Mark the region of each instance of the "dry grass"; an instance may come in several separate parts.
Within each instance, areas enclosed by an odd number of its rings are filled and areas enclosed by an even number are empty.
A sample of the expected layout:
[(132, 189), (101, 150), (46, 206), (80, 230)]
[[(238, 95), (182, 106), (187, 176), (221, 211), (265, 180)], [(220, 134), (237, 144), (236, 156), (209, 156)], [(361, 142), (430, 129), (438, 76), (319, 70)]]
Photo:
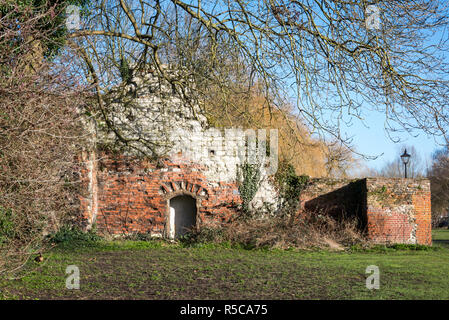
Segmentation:
[(262, 219), (248, 219), (244, 220), (238, 219), (228, 224), (222, 226), (212, 225), (205, 225), (199, 229), (193, 231), (185, 240), (192, 243), (201, 242), (228, 242), (254, 248), (259, 248), (263, 247), (284, 249), (293, 248), (303, 249), (322, 248), (341, 250), (345, 247), (357, 244), (362, 244), (366, 242), (361, 231), (357, 228), (357, 221), (353, 220), (343, 220), (338, 221), (328, 215), (316, 214), (303, 214), (299, 218), (293, 219), (289, 217), (274, 217)]

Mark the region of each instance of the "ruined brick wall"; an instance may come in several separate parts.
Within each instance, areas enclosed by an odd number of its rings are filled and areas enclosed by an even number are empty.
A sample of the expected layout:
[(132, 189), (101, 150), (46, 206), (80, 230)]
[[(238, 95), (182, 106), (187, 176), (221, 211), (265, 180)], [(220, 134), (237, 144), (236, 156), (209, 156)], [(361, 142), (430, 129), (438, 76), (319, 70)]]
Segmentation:
[[(101, 233), (116, 234), (147, 233), (156, 236), (168, 236), (169, 200), (177, 195), (189, 195), (196, 200), (197, 214), (197, 227), (207, 223), (227, 223), (238, 213), (238, 208), (241, 203), (237, 182), (233, 181), (212, 181), (205, 174), (205, 167), (180, 156), (161, 161), (158, 165), (135, 157), (102, 153), (95, 159), (86, 155), (86, 159), (95, 161), (84, 169), (83, 174), (88, 195), (81, 199), (81, 212), (88, 225), (95, 223)], [(301, 208), (313, 214), (329, 214), (335, 217), (344, 217), (358, 220), (359, 226), (370, 240), (376, 243), (402, 243), (431, 245), (431, 227), (430, 182), (426, 179), (408, 179), (367, 178), (363, 179), (312, 179), (301, 195)]]
[(369, 239), (381, 243), (416, 243), (420, 244), (431, 245), (431, 216), (430, 193), (430, 181), (426, 179), (408, 179), (366, 178), (367, 192), (367, 229)]
[[(127, 141), (124, 145), (121, 140), (105, 123), (103, 118), (96, 119), (95, 128), (95, 149), (113, 150), (130, 159), (144, 156), (154, 158), (175, 159), (180, 153), (184, 158), (184, 163), (189, 166), (200, 167), (203, 180), (208, 182), (210, 186), (233, 184), (240, 178), (238, 170), (245, 163), (258, 165), (261, 178), (260, 187), (249, 207), (254, 210), (264, 208), (266, 204), (277, 206), (277, 193), (268, 178), (277, 171), (277, 161), (278, 141), (277, 130), (244, 130), (240, 128), (211, 128), (191, 91), (184, 92), (175, 84), (171, 83), (155, 70), (134, 72), (130, 82), (119, 85), (111, 89), (105, 96), (108, 112), (108, 119)], [(171, 70), (166, 65), (166, 75), (176, 80), (183, 73), (178, 70)], [(269, 134), (270, 155), (267, 157), (267, 134)], [(85, 204), (91, 206), (92, 199), (87, 199)], [(88, 168), (89, 175), (95, 174)]]
[[(119, 154), (87, 152), (82, 155), (86, 164), (81, 173), (85, 192), (80, 201), (81, 216), (87, 229), (95, 223), (100, 232), (112, 234), (147, 233), (160, 236), (171, 234), (169, 218), (170, 199), (179, 195), (189, 195), (196, 200), (196, 224), (200, 226), (207, 222), (228, 222), (236, 213), (241, 201), (237, 185), (239, 168), (243, 163), (258, 164), (261, 177), (259, 189), (248, 207), (253, 210), (269, 207), (276, 208), (280, 203), (277, 191), (269, 179), (277, 171), (277, 130), (270, 130), (270, 154), (267, 160), (264, 130), (257, 130), (257, 149), (255, 131), (232, 128), (225, 130), (210, 128), (195, 99), (185, 99), (174, 86), (154, 70), (150, 73), (133, 75), (131, 83), (118, 86), (106, 95), (109, 119), (129, 141), (126, 145), (120, 144), (120, 139), (104, 125), (104, 119), (97, 119), (89, 130), (95, 134), (92, 150), (100, 146), (107, 150), (120, 150)], [(354, 180), (312, 179), (301, 197), (302, 208), (313, 212), (358, 219), (359, 225), (373, 241), (430, 244), (430, 184), (428, 180), (367, 178)], [(157, 164), (138, 159), (143, 154), (163, 159)], [(176, 79), (178, 72), (169, 72)]]
[(301, 208), (310, 213), (317, 214), (325, 214), (333, 216), (335, 218), (340, 218), (357, 219), (360, 228), (365, 230), (366, 224), (366, 188), (364, 179), (338, 179), (316, 178), (311, 180), (301, 195)]
[[(236, 212), (241, 201), (238, 190), (239, 168), (246, 163), (257, 165), (260, 172), (260, 186), (249, 206), (252, 211), (270, 206), (275, 207), (278, 201), (277, 192), (270, 182), (269, 176), (277, 171), (277, 130), (270, 130), (270, 158), (267, 160), (266, 132), (262, 129), (256, 131), (237, 128), (219, 129), (210, 127), (194, 97), (188, 91), (181, 95), (182, 90), (154, 71), (133, 73), (130, 83), (125, 83), (113, 88), (104, 96), (108, 109), (108, 121), (114, 125), (127, 140), (126, 145), (106, 126), (104, 118), (96, 119), (92, 125), (95, 135), (91, 150), (109, 150), (108, 154), (95, 151), (82, 155), (86, 164), (81, 173), (86, 193), (81, 199), (81, 214), (87, 229), (95, 223), (99, 231), (112, 234), (143, 233), (158, 235), (171, 235), (169, 216), (170, 197), (187, 194), (196, 200), (196, 223), (228, 221)], [(163, 159), (157, 165), (141, 159), (143, 155), (156, 159)], [(166, 68), (167, 75), (176, 80), (180, 72)]]
[(320, 212), (330, 214), (337, 218), (344, 215), (348, 217), (357, 217), (359, 225), (365, 232), (367, 237), (375, 243), (402, 243), (431, 245), (431, 218), (430, 195), (430, 181), (426, 179), (367, 178), (358, 180), (342, 179), (312, 179), (301, 197), (302, 208), (318, 213)]
[[(205, 222), (214, 223), (221, 223), (229, 221), (236, 212), (236, 208), (241, 203), (237, 185), (233, 183), (213, 183), (207, 180), (203, 174), (204, 168), (197, 164), (190, 163), (184, 159), (165, 160), (158, 165), (147, 161), (125, 156), (109, 155), (103, 153), (98, 156), (95, 167), (93, 167), (94, 174), (90, 174), (85, 170), (85, 180), (95, 177), (91, 184), (95, 186), (96, 193), (82, 199), (84, 204), (81, 208), (82, 216), (95, 223), (99, 233), (116, 234), (122, 234), (143, 233), (155, 236), (167, 236), (169, 201), (172, 197), (179, 195), (189, 195), (196, 199), (197, 209), (197, 224), (200, 225)], [(96, 212), (92, 211), (92, 207), (86, 204), (93, 202), (91, 198), (96, 198), (97, 208)]]

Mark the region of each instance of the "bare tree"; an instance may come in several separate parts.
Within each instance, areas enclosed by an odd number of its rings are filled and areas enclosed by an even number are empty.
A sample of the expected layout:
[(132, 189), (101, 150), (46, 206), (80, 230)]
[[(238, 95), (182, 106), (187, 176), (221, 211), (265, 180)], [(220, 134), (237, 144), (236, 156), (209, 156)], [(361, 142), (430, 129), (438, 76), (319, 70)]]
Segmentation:
[(345, 144), (338, 140), (335, 140), (331, 142), (326, 144), (325, 153), (327, 177), (335, 177), (339, 178), (346, 177), (353, 175), (356, 168), (359, 168), (361, 164), (360, 159), (354, 156), (354, 154)]
[[(77, 158), (86, 137), (82, 127), (81, 117), (85, 102), (87, 88), (80, 84), (83, 79), (75, 77), (79, 73), (71, 62), (72, 55), (68, 54), (59, 56), (58, 60), (52, 62), (44, 57), (49, 43), (54, 44), (53, 32), (55, 28), (40, 28), (39, 21), (52, 18), (52, 11), (44, 7), (31, 7), (26, 4), (9, 3), (8, 11), (2, 11), (0, 18), (0, 99), (0, 273), (17, 270), (26, 262), (30, 255), (42, 249), (43, 241), (45, 235), (56, 230), (68, 215), (76, 210), (79, 163)], [(30, 14), (34, 10), (39, 13)]]
[(433, 226), (438, 226), (442, 218), (448, 219), (449, 205), (449, 148), (446, 147), (436, 151), (433, 155), (433, 161), (431, 166), (428, 171), (428, 176), (431, 181), (432, 211), (432, 222)]
[[(119, 82), (123, 74), (118, 70), (129, 62), (152, 65), (162, 77), (169, 79), (161, 65), (168, 63), (175, 63), (186, 68), (188, 77), (193, 76), (201, 89), (201, 83), (219, 86), (225, 94), (233, 81), (262, 84), (268, 108), (274, 108), (280, 105), (279, 101), (291, 95), (291, 87), (295, 92), (297, 113), (312, 130), (339, 140), (349, 147), (351, 140), (342, 134), (341, 124), (356, 119), (364, 122), (365, 110), (371, 108), (385, 115), (385, 127), (394, 141), (397, 131), (407, 131), (413, 134), (417, 129), (447, 139), (448, 117), (447, 101), (448, 91), (447, 37), (448, 11), (446, 2), (431, 0), (410, 1), (406, 0), (376, 1), (264, 0), (252, 1), (232, 0), (212, 1), (150, 0), (102, 0), (93, 2), (92, 15), (83, 29), (70, 34), (87, 63), (92, 80), (96, 85), (99, 96), (110, 86)], [(236, 58), (238, 68), (228, 71), (223, 63), (230, 57)], [(196, 60), (198, 49), (207, 50), (206, 60)], [(104, 115), (106, 106), (99, 97), (98, 106)], [(188, 45), (191, 50), (180, 52), (181, 44)], [(173, 78), (169, 81), (185, 84), (189, 82)], [(199, 90), (199, 99), (204, 91)]]

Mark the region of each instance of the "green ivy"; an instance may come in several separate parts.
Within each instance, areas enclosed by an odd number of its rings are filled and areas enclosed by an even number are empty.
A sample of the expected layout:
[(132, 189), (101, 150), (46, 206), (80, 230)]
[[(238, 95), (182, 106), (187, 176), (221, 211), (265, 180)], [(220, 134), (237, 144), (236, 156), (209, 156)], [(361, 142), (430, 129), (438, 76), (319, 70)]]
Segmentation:
[(15, 237), (16, 232), (15, 230), (14, 219), (14, 215), (12, 210), (10, 209), (6, 209), (2, 207), (0, 207), (0, 245), (7, 243), (10, 240)]
[(239, 190), (240, 196), (242, 200), (242, 208), (243, 212), (247, 215), (249, 214), (249, 204), (254, 197), (260, 185), (260, 172), (258, 164), (250, 164), (246, 162), (239, 167), (240, 171), (240, 177)]
[[(17, 28), (20, 28), (20, 24), (31, 16), (34, 18), (36, 25), (35, 27), (43, 33), (49, 32), (49, 35), (43, 39), (41, 41), (45, 49), (44, 56), (50, 59), (55, 58), (60, 52), (66, 43), (68, 31), (65, 22), (67, 17), (64, 9), (69, 5), (77, 5), (80, 9), (80, 16), (89, 16), (89, 5), (91, 1), (87, 0), (62, 0), (58, 1), (42, 0), (10, 0), (8, 1), (1, 1), (0, 6), (0, 16), (4, 16), (8, 15), (16, 20), (17, 24)], [(14, 51), (20, 50), (20, 46), (26, 39), (15, 38), (11, 45)], [(57, 15), (53, 17), (49, 15), (41, 15), (55, 5)], [(16, 5), (18, 9), (16, 11)]]
[(279, 168), (275, 176), (275, 179), (278, 185), (279, 193), (283, 200), (281, 208), (281, 213), (289, 213), (296, 210), (299, 204), (300, 196), (301, 193), (305, 188), (309, 181), (309, 176), (303, 175), (298, 176), (295, 171), (295, 168), (291, 164), (284, 160), (279, 163)]
[(121, 77), (123, 82), (127, 83), (131, 80), (132, 72), (128, 60), (125, 58), (121, 58), (120, 60), (120, 64), (119, 69)]

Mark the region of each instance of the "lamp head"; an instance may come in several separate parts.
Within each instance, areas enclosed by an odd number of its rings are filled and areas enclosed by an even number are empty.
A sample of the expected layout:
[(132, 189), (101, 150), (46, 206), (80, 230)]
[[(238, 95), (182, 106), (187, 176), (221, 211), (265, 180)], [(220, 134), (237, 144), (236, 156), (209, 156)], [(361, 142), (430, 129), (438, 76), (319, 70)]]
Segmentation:
[(412, 155), (408, 154), (406, 149), (405, 149), (403, 154), (401, 156), (402, 161), (404, 164), (408, 164), (409, 160), (411, 156)]

